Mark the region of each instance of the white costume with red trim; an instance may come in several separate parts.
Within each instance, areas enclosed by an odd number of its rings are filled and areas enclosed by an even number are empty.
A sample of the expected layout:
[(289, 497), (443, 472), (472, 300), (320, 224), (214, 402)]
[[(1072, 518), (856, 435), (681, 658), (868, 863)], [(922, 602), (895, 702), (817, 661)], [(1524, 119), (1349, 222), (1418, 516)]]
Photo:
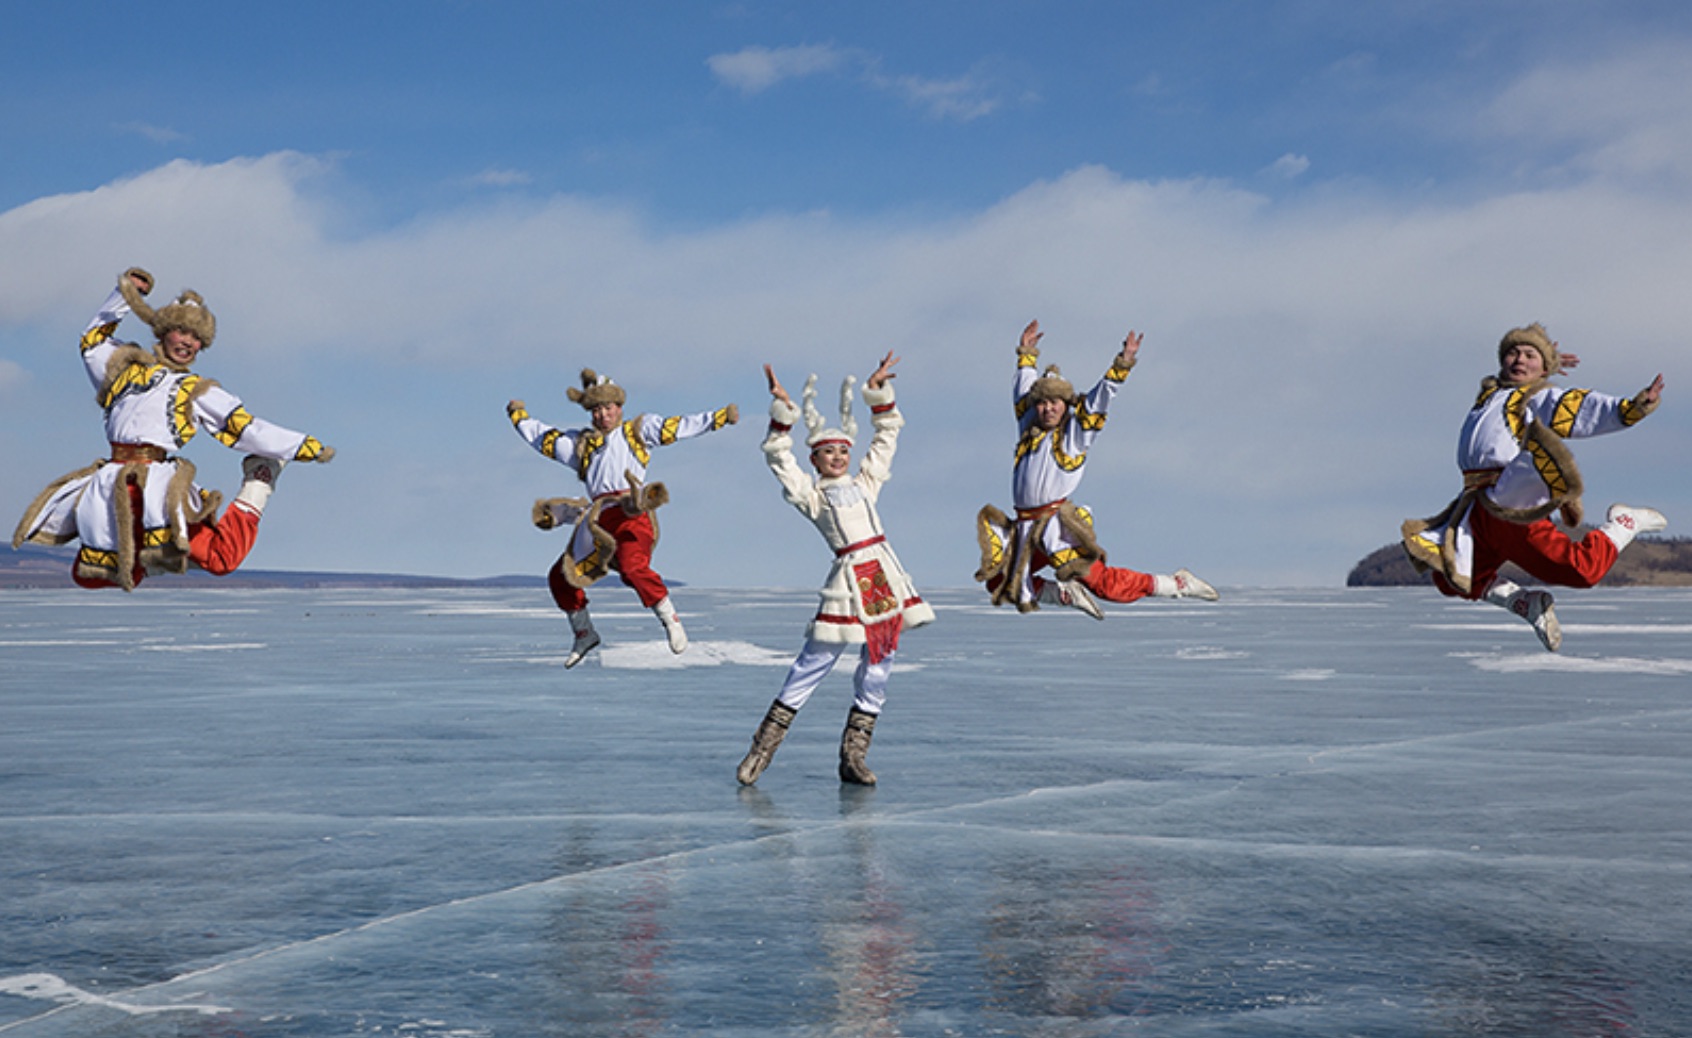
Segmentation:
[(860, 644), (867, 642), (866, 628), (897, 621), (905, 630), (933, 621), (933, 609), (921, 599), (884, 534), (875, 503), (885, 482), (891, 477), (890, 467), (903, 419), (896, 407), (891, 385), (878, 389), (864, 388), (862, 396), (871, 409), (874, 436), (856, 474), (827, 479), (803, 470), (793, 455), (791, 429), (799, 414), (797, 406), (773, 400), (770, 427), (762, 448), (771, 471), (782, 484), (785, 499), (814, 524), (836, 556), (828, 577), (819, 593), (819, 609), (806, 634), (821, 641)]
[(865, 646), (857, 677), (858, 705), (869, 713), (879, 713), (894, 651), (901, 631), (933, 622), (934, 610), (921, 598), (885, 536), (875, 505), (883, 485), (891, 476), (891, 464), (903, 419), (897, 410), (891, 383), (877, 389), (865, 387), (861, 395), (871, 410), (874, 435), (856, 474), (826, 479), (803, 470), (793, 455), (791, 430), (801, 413), (791, 402), (772, 400), (769, 430), (762, 447), (771, 470), (783, 487), (784, 498), (815, 525), (836, 557), (819, 595), (819, 609), (807, 628), (807, 643), (784, 685), (780, 701), (797, 710), (849, 644)]

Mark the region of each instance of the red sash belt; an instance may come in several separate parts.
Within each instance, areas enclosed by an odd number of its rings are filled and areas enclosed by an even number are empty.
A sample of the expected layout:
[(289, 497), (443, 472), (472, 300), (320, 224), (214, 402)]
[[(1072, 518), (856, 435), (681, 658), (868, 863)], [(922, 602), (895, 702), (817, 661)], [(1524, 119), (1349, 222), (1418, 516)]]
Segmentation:
[(837, 558), (845, 556), (860, 549), (883, 543), (887, 540), (883, 534), (852, 544), (839, 549), (835, 553)]
[(1034, 520), (1054, 514), (1066, 503), (1068, 499), (1059, 499), (1048, 504), (1027, 509), (1017, 509), (1016, 513), (1018, 521)]

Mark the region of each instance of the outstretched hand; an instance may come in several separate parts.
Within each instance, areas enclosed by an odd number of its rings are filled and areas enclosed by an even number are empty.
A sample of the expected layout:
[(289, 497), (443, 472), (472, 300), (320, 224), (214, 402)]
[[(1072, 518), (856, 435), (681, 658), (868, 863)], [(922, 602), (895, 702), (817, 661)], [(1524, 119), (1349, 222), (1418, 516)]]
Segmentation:
[(1039, 329), (1039, 323), (1036, 319), (1030, 321), (1021, 334), (1018, 350), (1018, 355), (1031, 355), (1038, 356), (1039, 352), (1038, 343), (1043, 334)]
[(1572, 370), (1580, 365), (1580, 358), (1577, 354), (1561, 352), (1558, 348), (1557, 343), (1553, 342), (1552, 349), (1556, 352), (1559, 362), (1557, 371), (1549, 374), (1557, 374)]
[(1650, 406), (1654, 406), (1660, 401), (1665, 384), (1663, 377), (1659, 372), (1650, 384), (1640, 393), (1639, 398), (1641, 402)]
[(866, 382), (866, 388), (879, 389), (889, 380), (896, 377), (896, 373), (892, 372), (892, 367), (898, 363), (900, 359), (894, 355), (893, 351), (889, 350), (881, 360), (877, 370), (869, 376)]
[(506, 410), (508, 415), (520, 410), (526, 410), (526, 406), (523, 400), (519, 399), (512, 399), (507, 403)]
[(1143, 339), (1143, 335), (1131, 330), (1123, 341), (1122, 347), (1115, 360), (1119, 366), (1126, 367), (1131, 366), (1135, 361)]
[(774, 374), (772, 364), (766, 363), (763, 367), (768, 382), (769, 390), (773, 398), (780, 401), (789, 406), (794, 406), (790, 396)]

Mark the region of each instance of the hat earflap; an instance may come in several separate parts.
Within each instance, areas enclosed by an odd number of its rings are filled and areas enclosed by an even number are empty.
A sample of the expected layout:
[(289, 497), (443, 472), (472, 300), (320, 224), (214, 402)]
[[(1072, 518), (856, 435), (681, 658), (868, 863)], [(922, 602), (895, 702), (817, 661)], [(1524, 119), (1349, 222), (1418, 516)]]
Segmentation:
[(809, 431), (807, 446), (813, 449), (827, 442), (843, 442), (848, 446), (853, 445), (857, 431), (857, 424), (852, 412), (853, 390), (857, 380), (855, 376), (848, 375), (842, 383), (840, 393), (840, 425), (836, 428), (827, 427), (825, 419), (815, 405), (817, 376), (813, 373), (807, 378), (802, 395), (804, 420)]

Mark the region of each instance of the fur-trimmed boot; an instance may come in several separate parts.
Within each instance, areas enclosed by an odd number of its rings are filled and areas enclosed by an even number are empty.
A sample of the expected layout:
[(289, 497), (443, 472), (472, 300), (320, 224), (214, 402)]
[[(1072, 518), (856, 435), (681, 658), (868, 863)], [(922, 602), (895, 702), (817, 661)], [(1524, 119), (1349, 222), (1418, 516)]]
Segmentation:
[(1656, 532), (1666, 529), (1667, 521), (1663, 514), (1653, 509), (1616, 503), (1611, 505), (1607, 511), (1606, 522), (1599, 528), (1615, 545), (1618, 552), (1626, 548), (1638, 534)]
[(1104, 620), (1104, 614), (1091, 592), (1078, 581), (1068, 580), (1043, 580), (1036, 598), (1041, 605), (1058, 605), (1072, 607), (1097, 620)]
[(777, 749), (783, 740), (797, 711), (781, 703), (779, 699), (773, 702), (753, 737), (751, 748), (738, 767), (737, 778), (741, 785), (752, 785), (769, 765)]
[(267, 458), (256, 455), (246, 455), (242, 462), (243, 482), (233, 502), (255, 516), (261, 516), (274, 489), (275, 483), (286, 462), (282, 460)]
[(664, 627), (670, 650), (676, 654), (682, 653), (688, 647), (688, 638), (670, 597), (666, 596), (653, 607), (653, 611)]
[(869, 768), (865, 760), (871, 741), (878, 715), (869, 713), (854, 706), (850, 709), (843, 733), (840, 749), (839, 774), (840, 782), (869, 786), (876, 785), (876, 776)]
[(1219, 595), (1214, 587), (1185, 568), (1180, 568), (1172, 575), (1154, 575), (1153, 595), (1157, 597), (1176, 598), (1195, 598), (1205, 601), (1218, 601)]
[(1510, 581), (1499, 579), (1486, 591), (1485, 600), (1509, 611), (1530, 624), (1546, 649), (1555, 652), (1560, 648), (1561, 638), (1560, 624), (1555, 614), (1553, 597), (1548, 591), (1524, 589)]
[(593, 625), (586, 607), (567, 614), (574, 638), (571, 650), (565, 662), (565, 669), (572, 668), (581, 662), (586, 655), (601, 644), (601, 639)]

